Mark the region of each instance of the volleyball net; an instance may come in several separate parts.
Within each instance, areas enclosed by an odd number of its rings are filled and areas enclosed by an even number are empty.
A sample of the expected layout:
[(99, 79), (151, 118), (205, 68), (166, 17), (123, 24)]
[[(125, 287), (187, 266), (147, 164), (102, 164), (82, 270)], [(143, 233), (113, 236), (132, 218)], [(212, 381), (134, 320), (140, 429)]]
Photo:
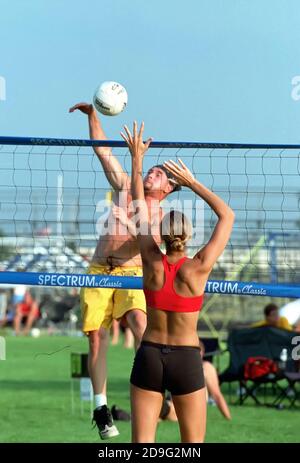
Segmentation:
[[(100, 162), (93, 151), (93, 146), (110, 146), (125, 172), (130, 175), (131, 157), (124, 141), (106, 141), (63, 139), (0, 137), (0, 185), (1, 197), (0, 220), (0, 283), (45, 286), (95, 286), (127, 288), (142, 288), (142, 278), (86, 275), (86, 271), (104, 227), (112, 204), (111, 191)], [(299, 214), (300, 194), (300, 145), (286, 145), (174, 142), (153, 142), (145, 158), (145, 172), (151, 167), (167, 160), (181, 158), (201, 182), (224, 199), (235, 212), (236, 220), (229, 244), (215, 266), (206, 287), (207, 293), (300, 298), (300, 253), (299, 248), (300, 218)], [(161, 204), (163, 210), (179, 209), (191, 218), (194, 231), (188, 252), (191, 257), (209, 238), (217, 219), (212, 210), (187, 188), (168, 196)]]

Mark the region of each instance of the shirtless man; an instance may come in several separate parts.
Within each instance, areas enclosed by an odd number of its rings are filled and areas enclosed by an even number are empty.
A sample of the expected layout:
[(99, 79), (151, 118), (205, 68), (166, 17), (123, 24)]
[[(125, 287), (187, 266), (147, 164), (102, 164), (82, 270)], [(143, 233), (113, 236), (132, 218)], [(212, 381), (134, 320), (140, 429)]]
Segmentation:
[[(106, 357), (108, 345), (109, 332), (113, 319), (120, 320), (124, 317), (134, 335), (137, 348), (146, 326), (146, 306), (143, 291), (105, 288), (83, 288), (81, 292), (81, 303), (83, 322), (83, 330), (89, 337), (89, 358), (88, 365), (94, 393), (95, 401), (94, 420), (98, 428), (100, 437), (105, 439), (117, 436), (119, 432), (114, 424), (110, 409), (107, 406), (106, 386), (107, 372)], [(142, 276), (142, 267), (139, 249), (135, 236), (135, 226), (130, 209), (132, 198), (130, 188), (130, 178), (113, 155), (110, 147), (94, 147), (94, 151), (102, 165), (106, 178), (114, 190), (113, 201), (114, 205), (104, 226), (106, 233), (100, 236), (88, 273), (93, 274), (99, 274), (133, 276)], [(145, 197), (148, 207), (152, 224), (159, 223), (161, 216), (159, 204), (168, 194), (181, 188), (170, 182), (172, 175), (162, 166), (154, 166), (148, 172), (144, 180)], [(88, 116), (90, 139), (103, 140), (107, 139), (93, 105), (86, 103), (79, 103), (72, 107), (69, 111), (79, 110)], [(156, 232), (159, 237), (159, 225)]]

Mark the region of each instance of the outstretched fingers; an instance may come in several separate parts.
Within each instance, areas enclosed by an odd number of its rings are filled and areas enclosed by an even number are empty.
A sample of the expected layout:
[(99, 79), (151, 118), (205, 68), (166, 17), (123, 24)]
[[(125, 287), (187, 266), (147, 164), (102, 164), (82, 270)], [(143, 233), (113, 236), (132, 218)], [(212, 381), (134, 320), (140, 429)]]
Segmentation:
[(138, 136), (137, 135), (137, 121), (134, 121), (133, 126), (133, 139), (136, 140), (137, 140)]
[(153, 140), (153, 138), (151, 137), (145, 142), (145, 146), (146, 150), (148, 149), (150, 145)]
[(169, 184), (170, 183), (176, 186), (180, 185), (180, 183), (179, 182), (175, 180), (170, 178), (169, 180)]
[(179, 157), (178, 160), (181, 165), (185, 170), (189, 170), (187, 167)]
[(144, 124), (144, 121), (142, 121), (139, 132), (138, 136), (140, 140), (143, 140)]
[(128, 146), (129, 142), (129, 141), (125, 134), (122, 132), (120, 132), (121, 137), (124, 139)]
[(69, 109), (70, 114), (72, 112), (73, 112), (79, 108), (80, 105), (81, 107), (81, 104), (77, 104), (73, 106)]
[(133, 126), (133, 132), (132, 134), (126, 125), (124, 125), (124, 129), (125, 133), (124, 132), (120, 132), (121, 137), (124, 139), (128, 146), (131, 150), (140, 150), (141, 155), (142, 154), (148, 149), (153, 139), (151, 136), (145, 143), (143, 141), (144, 123), (143, 121), (138, 131), (138, 125), (136, 121), (134, 121)]
[(87, 109), (92, 105), (88, 105), (90, 104), (85, 102), (82, 102), (78, 103), (72, 106), (69, 110), (70, 113), (75, 111), (75, 110), (79, 109), (80, 110)]
[(182, 171), (182, 170), (174, 161), (170, 160), (169, 161), (165, 161), (164, 165), (172, 174), (176, 174), (180, 175)]
[(133, 141), (132, 136), (130, 131), (126, 125), (124, 125), (124, 129), (127, 135), (128, 139), (130, 142), (131, 144)]

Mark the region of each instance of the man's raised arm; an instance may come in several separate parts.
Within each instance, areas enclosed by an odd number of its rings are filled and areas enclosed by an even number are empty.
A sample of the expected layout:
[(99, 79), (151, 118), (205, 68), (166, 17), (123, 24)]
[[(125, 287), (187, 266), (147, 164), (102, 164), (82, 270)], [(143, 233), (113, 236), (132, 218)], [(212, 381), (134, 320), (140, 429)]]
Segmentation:
[[(102, 165), (107, 178), (114, 190), (130, 189), (130, 178), (123, 170), (117, 158), (113, 155), (110, 147), (93, 147), (94, 151)], [(101, 125), (100, 121), (92, 104), (84, 103), (79, 103), (70, 108), (69, 112), (73, 112), (77, 109), (88, 116), (90, 138), (93, 140), (108, 140)]]

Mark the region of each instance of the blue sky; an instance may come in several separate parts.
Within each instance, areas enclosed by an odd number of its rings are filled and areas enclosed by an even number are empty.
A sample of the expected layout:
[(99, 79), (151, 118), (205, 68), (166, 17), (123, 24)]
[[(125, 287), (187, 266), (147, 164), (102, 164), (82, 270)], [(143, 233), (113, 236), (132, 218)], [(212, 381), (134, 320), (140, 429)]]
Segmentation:
[(6, 101), (0, 101), (0, 135), (63, 137), (87, 137), (87, 126), (83, 115), (68, 115), (68, 107), (79, 101), (91, 99), (97, 85), (106, 80), (117, 80), (125, 86), (129, 95), (129, 102), (125, 112), (114, 118), (104, 117), (103, 122), (109, 138), (119, 138), (120, 127), (134, 119), (146, 121), (146, 135), (151, 135), (157, 140), (176, 140), (289, 143), (300, 143), (300, 101), (291, 99), (292, 77), (300, 75), (299, 30), (300, 4), (299, 0), (216, 0), (160, 1), (114, 0), (110, 1), (92, 0), (85, 2), (77, 0), (0, 0), (0, 75), (6, 80)]

